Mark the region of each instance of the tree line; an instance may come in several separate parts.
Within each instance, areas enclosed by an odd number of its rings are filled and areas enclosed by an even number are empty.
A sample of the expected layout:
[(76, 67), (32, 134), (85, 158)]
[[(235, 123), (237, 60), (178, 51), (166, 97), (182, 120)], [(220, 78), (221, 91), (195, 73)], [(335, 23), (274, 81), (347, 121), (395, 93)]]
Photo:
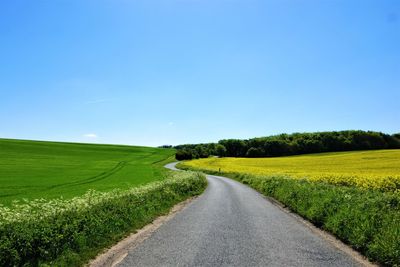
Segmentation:
[(182, 160), (200, 158), (205, 158), (210, 156), (231, 157), (274, 157), (313, 153), (346, 151), (357, 150), (388, 149), (393, 149), (400, 148), (400, 133), (391, 135), (380, 132), (355, 130), (350, 130), (346, 131), (336, 131), (324, 132), (283, 134), (244, 140), (238, 139), (227, 139), (221, 140), (217, 143), (193, 144), (178, 145), (173, 148), (177, 149), (176, 156), (176, 160)]

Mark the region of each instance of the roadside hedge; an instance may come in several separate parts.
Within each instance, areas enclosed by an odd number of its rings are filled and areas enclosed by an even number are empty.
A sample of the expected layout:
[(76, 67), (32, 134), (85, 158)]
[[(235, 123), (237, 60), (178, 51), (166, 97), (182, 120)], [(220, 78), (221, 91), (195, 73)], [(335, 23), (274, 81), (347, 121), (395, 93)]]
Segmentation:
[(192, 196), (200, 194), (206, 188), (206, 180), (204, 176), (198, 173), (187, 172), (183, 173), (174, 173), (171, 178), (127, 190), (117, 190), (105, 193), (91, 191), (81, 197), (77, 197), (71, 200), (37, 200), (20, 204), (16, 204), (12, 207), (0, 207), (0, 266), (36, 266), (40, 265), (63, 266), (80, 266), (98, 254), (102, 249), (113, 244), (131, 232), (144, 226), (160, 215), (168, 212), (172, 206)]
[(317, 226), (333, 234), (372, 260), (386, 266), (400, 266), (400, 192), (385, 192), (377, 190), (370, 190), (347, 186), (339, 186), (326, 183), (295, 179), (289, 177), (275, 176), (261, 177), (244, 174), (209, 172), (208, 173), (227, 176), (248, 185), (263, 194), (279, 201), (293, 211), (310, 221)]

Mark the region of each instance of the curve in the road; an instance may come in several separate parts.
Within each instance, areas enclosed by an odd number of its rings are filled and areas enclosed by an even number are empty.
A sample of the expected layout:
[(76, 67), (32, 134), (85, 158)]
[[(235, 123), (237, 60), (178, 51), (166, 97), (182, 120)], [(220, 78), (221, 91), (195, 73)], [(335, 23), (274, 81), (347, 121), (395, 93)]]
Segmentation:
[[(181, 212), (172, 219), (163, 225), (149, 238), (128, 254), (128, 255), (118, 266), (361, 266), (358, 262), (347, 254), (336, 248), (321, 236), (316, 234), (296, 219), (268, 201), (261, 194), (242, 184), (227, 178), (217, 176), (207, 175), (208, 187), (204, 193)], [(168, 164), (168, 168), (175, 169), (175, 164)]]

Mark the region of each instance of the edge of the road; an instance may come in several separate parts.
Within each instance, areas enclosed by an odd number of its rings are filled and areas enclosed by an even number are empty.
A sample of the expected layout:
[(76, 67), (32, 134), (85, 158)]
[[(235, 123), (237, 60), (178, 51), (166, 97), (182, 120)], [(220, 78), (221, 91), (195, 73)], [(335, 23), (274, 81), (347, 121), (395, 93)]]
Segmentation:
[[(170, 220), (183, 210), (199, 196), (196, 196), (188, 199), (174, 206), (168, 214), (157, 218), (151, 223), (122, 240), (96, 257), (95, 259), (89, 262), (86, 266), (95, 267), (112, 267), (123, 261), (123, 259), (127, 256), (129, 251), (134, 249), (153, 234), (157, 229)], [(341, 251), (353, 259), (360, 264), (367, 267), (373, 267), (380, 266), (379, 264), (370, 262), (367, 257), (366, 257), (343, 242), (331, 234), (316, 226), (299, 215), (293, 212), (280, 202), (270, 197), (265, 196), (253, 189), (256, 192), (270, 203), (293, 218), (329, 243), (336, 249)], [(166, 168), (175, 171), (183, 171), (176, 168), (177, 161), (163, 166)], [(234, 180), (230, 178), (221, 176), (205, 174), (205, 175), (213, 177), (229, 179)]]
[(123, 260), (127, 256), (129, 251), (135, 248), (148, 238), (162, 225), (170, 220), (181, 211), (183, 210), (199, 196), (195, 196), (188, 199), (173, 206), (169, 213), (166, 215), (160, 216), (151, 223), (136, 231), (106, 250), (100, 254), (94, 259), (89, 262), (86, 266), (95, 267), (111, 267), (115, 266)]
[[(163, 215), (156, 218), (153, 222), (134, 232), (111, 247), (106, 249), (87, 264), (84, 266), (95, 267), (113, 267), (120, 263), (127, 256), (129, 251), (134, 249), (144, 241), (150, 237), (157, 229), (170, 220), (183, 210), (199, 196), (194, 196), (179, 203), (172, 207), (170, 211), (167, 215)], [(164, 167), (171, 170), (176, 171), (182, 171), (174, 167), (178, 162), (166, 164)]]
[[(292, 211), (282, 203), (275, 199), (264, 195), (254, 189), (249, 187), (273, 205), (296, 220), (297, 221), (308, 228), (315, 234), (319, 236), (325, 240), (329, 243), (336, 249), (341, 251), (353, 259), (360, 264), (366, 267), (376, 267), (383, 266), (378, 263), (372, 262), (365, 256), (348, 245), (342, 241), (332, 234), (316, 226), (298, 214)], [(239, 183), (239, 182), (235, 180), (228, 177), (206, 174), (208, 176), (229, 179)], [(247, 186), (247, 185), (241, 183), (241, 184)]]
[(305, 219), (298, 214), (293, 212), (289, 209), (283, 204), (272, 197), (268, 197), (261, 194), (265, 199), (278, 208), (295, 219), (300, 223), (304, 225), (308, 228), (315, 234), (323, 238), (337, 249), (343, 252), (348, 255), (356, 261), (364, 266), (369, 267), (376, 267), (381, 266), (380, 264), (371, 262), (368, 258), (345, 243), (332, 234), (316, 226), (309, 221)]

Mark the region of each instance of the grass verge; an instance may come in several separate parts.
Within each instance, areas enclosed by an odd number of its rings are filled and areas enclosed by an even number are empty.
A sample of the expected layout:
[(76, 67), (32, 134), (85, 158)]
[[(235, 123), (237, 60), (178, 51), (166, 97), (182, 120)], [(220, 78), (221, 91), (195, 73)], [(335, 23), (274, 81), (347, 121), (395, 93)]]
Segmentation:
[[(221, 173), (208, 170), (207, 173), (227, 176), (250, 186), (256, 190), (279, 201), (292, 210), (321, 228), (336, 235), (340, 239), (365, 255), (371, 260), (387, 266), (400, 266), (400, 192), (384, 192), (377, 190), (359, 188), (355, 187), (334, 185), (322, 182), (316, 182), (282, 176), (261, 176), (233, 173)], [(191, 169), (181, 164), (177, 166), (184, 169)]]
[(171, 178), (126, 190), (116, 190), (104, 193), (91, 191), (81, 197), (76, 197), (71, 200), (37, 200), (8, 207), (0, 207), (0, 266), (80, 266), (95, 256), (105, 248), (113, 244), (131, 232), (144, 226), (160, 215), (167, 213), (172, 206), (192, 196), (200, 194), (206, 188), (206, 180), (204, 176), (198, 173), (187, 172), (170, 174)]

